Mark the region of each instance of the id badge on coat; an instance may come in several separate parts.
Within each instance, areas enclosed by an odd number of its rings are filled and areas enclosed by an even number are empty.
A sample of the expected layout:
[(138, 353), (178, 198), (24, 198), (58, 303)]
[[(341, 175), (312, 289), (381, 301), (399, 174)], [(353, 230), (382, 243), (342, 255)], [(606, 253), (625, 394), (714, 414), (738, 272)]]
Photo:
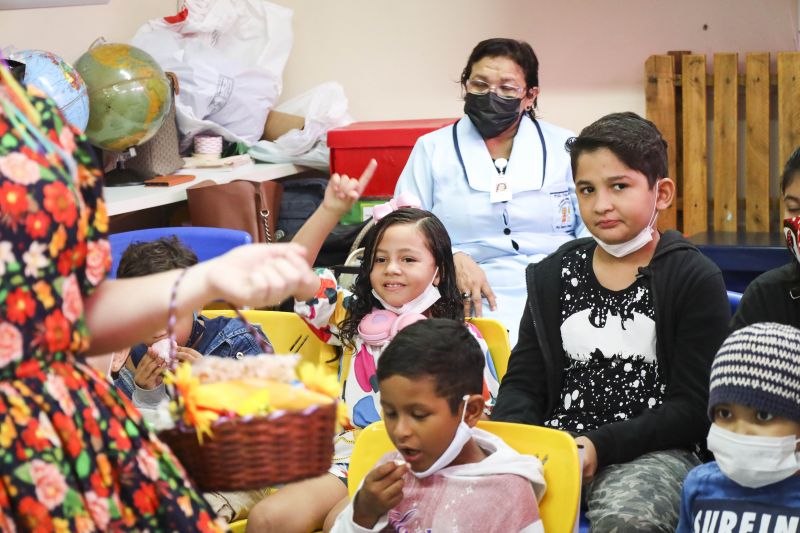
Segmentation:
[(550, 198), (552, 209), (552, 228), (554, 232), (572, 232), (574, 225), (574, 218), (573, 207), (570, 196), (569, 190), (550, 193)]
[(512, 199), (511, 183), (506, 175), (497, 173), (492, 179), (490, 193), (490, 202), (493, 203), (506, 202)]

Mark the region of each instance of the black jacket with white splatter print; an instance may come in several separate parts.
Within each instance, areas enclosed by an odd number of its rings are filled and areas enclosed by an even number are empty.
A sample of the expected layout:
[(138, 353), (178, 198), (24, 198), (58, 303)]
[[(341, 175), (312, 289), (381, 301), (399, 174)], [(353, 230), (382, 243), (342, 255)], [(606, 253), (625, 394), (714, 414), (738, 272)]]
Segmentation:
[[(655, 310), (657, 360), (666, 382), (663, 404), (630, 419), (608, 424), (586, 434), (596, 448), (599, 467), (629, 461), (651, 451), (679, 448), (693, 449), (705, 439), (710, 423), (706, 415), (710, 366), (716, 352), (727, 334), (730, 309), (720, 269), (677, 231), (667, 231), (661, 237), (649, 266), (640, 268), (640, 274), (649, 278)], [(597, 246), (592, 238), (583, 238), (566, 243), (540, 263), (529, 265), (526, 271), (528, 298), (520, 326), (518, 343), (512, 351), (507, 372), (502, 381), (491, 419), (540, 425), (550, 417), (559, 400), (565, 359), (560, 329), (561, 267), (563, 255), (579, 249), (589, 250)]]

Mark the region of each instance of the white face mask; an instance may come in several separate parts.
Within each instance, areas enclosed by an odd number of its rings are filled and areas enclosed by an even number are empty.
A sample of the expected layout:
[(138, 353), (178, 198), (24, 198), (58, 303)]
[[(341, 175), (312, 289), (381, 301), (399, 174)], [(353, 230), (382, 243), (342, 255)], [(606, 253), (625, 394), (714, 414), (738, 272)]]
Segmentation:
[(437, 286), (433, 285), (433, 280), (435, 280), (438, 273), (438, 266), (431, 281), (424, 291), (414, 299), (399, 307), (394, 306), (388, 303), (382, 298), (378, 294), (374, 288), (371, 291), (373, 296), (382, 304), (384, 308), (400, 315), (408, 313), (415, 313), (422, 314), (441, 298), (441, 294)]
[(743, 435), (726, 430), (716, 424), (712, 424), (707, 441), (707, 447), (714, 455), (717, 463), (724, 474), (736, 483), (745, 487), (756, 488), (780, 482), (800, 471), (800, 453), (796, 452), (797, 438), (793, 435), (782, 437)]
[(657, 218), (658, 213), (657, 209), (658, 191), (658, 180), (654, 187), (656, 190), (656, 198), (654, 204), (653, 213), (647, 226), (638, 234), (633, 238), (625, 242), (617, 244), (610, 244), (606, 243), (595, 236), (594, 238), (598, 245), (611, 255), (618, 258), (624, 257), (639, 250), (653, 240), (653, 226)]
[(422, 472), (410, 471), (417, 478), (425, 478), (430, 476), (452, 463), (461, 452), (463, 448), (472, 436), (472, 429), (464, 421), (469, 395), (463, 396), (464, 404), (464, 408), (462, 412), (462, 416), (454, 437), (447, 449), (442, 454), (429, 468)]

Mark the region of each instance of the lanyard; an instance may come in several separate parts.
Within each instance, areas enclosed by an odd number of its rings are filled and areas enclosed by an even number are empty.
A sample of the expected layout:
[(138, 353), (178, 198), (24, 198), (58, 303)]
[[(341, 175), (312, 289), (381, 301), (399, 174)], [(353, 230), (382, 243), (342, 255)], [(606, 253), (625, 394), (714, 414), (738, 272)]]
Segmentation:
[[(546, 173), (547, 151), (544, 137), (541, 128), (536, 119), (532, 119), (533, 122), (537, 130), (540, 140), (542, 152), (543, 160), (542, 181), (539, 189), (543, 188)], [(452, 131), (454, 147), (461, 167), (464, 175), (464, 178), (468, 180), (468, 176), (460, 150), (457, 134), (457, 125), (461, 119), (452, 125)]]

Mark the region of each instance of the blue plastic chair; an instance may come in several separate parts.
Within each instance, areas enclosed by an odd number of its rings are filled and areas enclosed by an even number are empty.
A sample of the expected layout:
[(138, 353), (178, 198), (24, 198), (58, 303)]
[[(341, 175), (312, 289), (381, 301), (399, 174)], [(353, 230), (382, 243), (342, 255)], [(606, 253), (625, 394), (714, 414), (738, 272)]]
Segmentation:
[(731, 315), (735, 314), (740, 301), (742, 297), (742, 293), (737, 292), (733, 291), (727, 291), (728, 299), (731, 309)]
[(252, 237), (246, 231), (222, 228), (200, 227), (166, 227), (137, 230), (113, 234), (109, 236), (112, 254), (112, 268), (108, 278), (115, 278), (120, 259), (123, 253), (129, 245), (135, 242), (147, 242), (156, 240), (162, 237), (176, 236), (186, 245), (193, 250), (201, 262), (218, 256), (240, 245), (252, 243)]

